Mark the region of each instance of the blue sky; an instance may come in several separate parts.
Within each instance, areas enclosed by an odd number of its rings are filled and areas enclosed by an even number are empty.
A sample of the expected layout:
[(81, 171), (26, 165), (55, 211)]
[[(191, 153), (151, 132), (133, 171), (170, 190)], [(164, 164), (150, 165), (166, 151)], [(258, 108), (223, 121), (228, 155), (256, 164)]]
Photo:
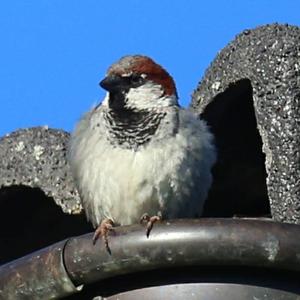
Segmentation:
[(206, 69), (217, 53), (242, 30), (273, 22), (286, 23), (300, 26), (300, 0), (245, 0), (241, 1), (159, 0), (144, 1), (140, 0), (80, 0), (7, 0), (0, 3), (0, 35), (1, 39), (0, 56), (0, 136), (19, 128), (43, 125), (70, 131), (82, 113), (101, 100), (105, 92), (98, 86), (108, 66), (122, 56), (128, 54), (147, 54), (165, 67), (173, 76), (176, 81), (181, 104), (185, 105), (189, 104), (191, 94)]

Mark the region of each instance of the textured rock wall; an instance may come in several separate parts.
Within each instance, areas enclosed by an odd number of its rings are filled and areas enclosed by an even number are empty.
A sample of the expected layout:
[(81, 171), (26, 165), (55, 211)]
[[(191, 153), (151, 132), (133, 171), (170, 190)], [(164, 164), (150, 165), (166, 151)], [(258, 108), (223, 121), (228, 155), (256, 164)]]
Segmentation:
[(33, 127), (35, 128), (22, 129), (0, 138), (0, 188), (3, 187), (22, 185), (33, 188), (39, 188), (44, 192), (46, 196), (52, 197), (58, 205), (60, 205), (64, 212), (69, 213), (79, 213), (82, 209), (78, 193), (74, 185), (66, 157), (66, 151), (69, 138), (69, 134), (60, 130), (50, 129), (46, 127)]
[[(275, 220), (294, 223), (300, 223), (300, 115), (300, 28), (295, 26), (272, 24), (245, 31), (240, 34), (219, 53), (206, 72), (193, 95), (192, 108), (201, 113), (215, 129), (218, 117), (222, 118), (221, 104), (216, 103), (224, 100), (226, 92), (231, 89), (241, 92), (240, 98), (243, 102), (243, 96), (250, 97), (243, 86), (247, 81), (251, 88), (251, 95), (258, 128), (263, 144), (262, 149), (265, 154), (265, 166), (267, 174), (267, 186), (272, 214)], [(219, 116), (206, 114), (210, 106), (215, 106)], [(240, 96), (230, 93), (226, 96), (238, 98)], [(251, 189), (256, 189), (254, 180)], [(217, 135), (217, 142), (221, 137)], [(237, 128), (240, 123), (236, 123)]]
[(49, 129), (45, 127), (22, 129), (0, 138), (0, 259), (0, 264), (12, 260), (69, 237), (79, 235), (91, 231), (93, 227), (87, 223), (81, 207), (78, 194), (74, 186), (66, 158), (66, 150), (69, 134), (60, 130)]

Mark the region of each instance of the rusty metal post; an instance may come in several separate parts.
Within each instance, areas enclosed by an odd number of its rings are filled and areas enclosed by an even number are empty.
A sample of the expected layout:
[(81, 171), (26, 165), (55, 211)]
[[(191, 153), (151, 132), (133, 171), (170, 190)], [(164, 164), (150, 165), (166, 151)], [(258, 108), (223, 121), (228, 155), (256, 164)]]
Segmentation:
[(92, 235), (88, 234), (76, 238), (72, 238), (66, 243), (65, 264), (71, 278), (76, 285), (87, 284), (120, 275), (173, 267), (202, 266), (256, 267), (300, 272), (300, 238), (300, 226), (296, 225), (279, 223), (268, 221), (237, 219), (211, 219), (175, 220), (155, 224), (149, 238), (146, 237), (144, 227), (137, 225), (116, 228), (115, 233), (110, 236), (111, 255), (106, 251), (101, 239), (93, 247), (92, 242)]
[[(296, 274), (300, 274), (300, 226), (269, 221), (234, 219), (199, 219), (195, 220), (174, 220), (155, 224), (149, 238), (145, 234), (145, 228), (141, 225), (137, 225), (118, 227), (111, 234), (109, 238), (111, 254), (108, 253), (100, 238), (94, 246), (92, 243), (92, 234), (88, 234), (66, 240), (9, 263), (0, 267), (0, 299), (10, 300), (29, 299), (58, 299), (77, 292), (81, 286), (97, 282), (120, 275), (133, 274), (154, 270), (191, 267), (219, 267), (226, 268), (237, 267), (245, 269), (250, 268), (268, 269)], [(300, 289), (297, 289), (296, 296), (300, 296)]]
[(65, 269), (63, 258), (63, 254), (66, 241), (63, 241), (6, 264), (0, 267), (0, 300), (11, 300), (26, 299), (30, 300), (57, 299), (78, 292), (80, 288), (76, 288), (70, 279)]

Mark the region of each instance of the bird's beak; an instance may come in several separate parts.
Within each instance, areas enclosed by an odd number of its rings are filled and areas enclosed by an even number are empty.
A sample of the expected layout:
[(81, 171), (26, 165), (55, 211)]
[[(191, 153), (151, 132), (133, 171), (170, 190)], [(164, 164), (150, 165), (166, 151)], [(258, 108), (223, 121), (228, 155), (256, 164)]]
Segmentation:
[(99, 84), (102, 88), (110, 92), (119, 89), (123, 82), (122, 83), (122, 78), (121, 76), (113, 75), (109, 75), (103, 79)]

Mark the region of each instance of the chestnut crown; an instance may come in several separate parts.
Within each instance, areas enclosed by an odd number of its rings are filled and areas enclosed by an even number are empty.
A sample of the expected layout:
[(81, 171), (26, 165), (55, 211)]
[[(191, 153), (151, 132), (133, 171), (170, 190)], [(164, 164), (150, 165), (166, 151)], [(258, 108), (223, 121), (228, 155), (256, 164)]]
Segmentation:
[(146, 56), (138, 55), (133, 55), (131, 56), (125, 56), (115, 63), (108, 69), (106, 78), (100, 82), (101, 87), (109, 91), (112, 91), (121, 88), (132, 88), (138, 87), (144, 84), (145, 82), (150, 81), (160, 85), (164, 91), (164, 95), (177, 95), (176, 88), (173, 78), (170, 75), (165, 69), (155, 62), (150, 58)]

